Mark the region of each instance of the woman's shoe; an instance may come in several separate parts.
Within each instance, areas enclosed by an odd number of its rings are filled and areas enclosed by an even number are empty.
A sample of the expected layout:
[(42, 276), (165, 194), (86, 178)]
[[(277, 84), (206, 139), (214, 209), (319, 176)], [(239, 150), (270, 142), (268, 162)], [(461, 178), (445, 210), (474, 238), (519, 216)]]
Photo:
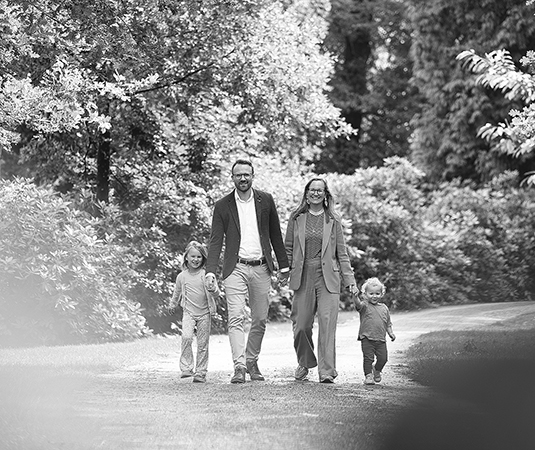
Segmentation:
[(196, 374), (193, 379), (193, 382), (196, 383), (205, 383), (206, 381), (206, 377), (204, 375)]

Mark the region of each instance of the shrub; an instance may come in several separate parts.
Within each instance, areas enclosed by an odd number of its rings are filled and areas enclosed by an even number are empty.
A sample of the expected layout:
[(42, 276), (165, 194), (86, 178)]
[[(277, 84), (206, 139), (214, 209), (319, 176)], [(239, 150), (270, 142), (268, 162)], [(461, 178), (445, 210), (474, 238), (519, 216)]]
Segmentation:
[(517, 175), (513, 173), (506, 173), (479, 189), (457, 183), (449, 183), (433, 194), (433, 200), (426, 215), (432, 220), (440, 221), (455, 231), (458, 241), (458, 247), (466, 256), (470, 262), (466, 269), (471, 276), (470, 300), (478, 302), (490, 302), (532, 299), (535, 294), (534, 284), (532, 275), (535, 268), (535, 200), (532, 189), (523, 189), (514, 187), (514, 179)]
[(117, 246), (109, 236), (99, 240), (94, 226), (95, 221), (50, 190), (39, 188), (27, 181), (19, 179), (12, 182), (0, 182), (0, 307), (0, 337), (5, 345), (61, 344), (66, 343), (113, 341), (130, 339), (148, 334), (139, 304), (129, 301), (126, 295), (130, 286), (132, 266), (135, 262), (125, 247)]
[(426, 219), (426, 196), (417, 186), (424, 175), (404, 159), (392, 158), (385, 161), (385, 166), (380, 168), (358, 169), (354, 175), (348, 176), (330, 175), (329, 180), (344, 216), (351, 224), (351, 232), (347, 242), (353, 256), (352, 261), (358, 284), (372, 276), (379, 276), (388, 286), (386, 301), (394, 308), (411, 309), (437, 304), (467, 301), (470, 281), (464, 274), (469, 261), (458, 247), (457, 239), (453, 230)]

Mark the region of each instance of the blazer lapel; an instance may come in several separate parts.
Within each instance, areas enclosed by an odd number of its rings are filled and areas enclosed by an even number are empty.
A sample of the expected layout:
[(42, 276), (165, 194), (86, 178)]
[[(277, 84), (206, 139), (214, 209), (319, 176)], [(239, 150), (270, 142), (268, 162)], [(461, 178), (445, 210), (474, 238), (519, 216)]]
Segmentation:
[(329, 243), (332, 230), (334, 223), (334, 219), (330, 218), (330, 219), (327, 223), (326, 219), (327, 216), (326, 213), (324, 214), (325, 218), (323, 230), (322, 247), (322, 258), (325, 253), (326, 250)]
[(229, 196), (228, 200), (229, 204), (229, 209), (231, 216), (233, 219), (236, 225), (237, 231), (241, 234), (239, 219), (236, 202), (234, 195), (235, 195), (234, 190)]
[(260, 194), (257, 194), (257, 192), (253, 190), (253, 194), (255, 203), (255, 209), (257, 221), (258, 228), (260, 235), (262, 230), (261, 223), (261, 217), (262, 199)]
[(301, 214), (297, 219), (297, 237), (300, 244), (300, 245), (302, 256), (304, 259), (305, 247), (305, 243), (306, 221), (306, 216), (307, 218), (306, 212), (305, 214)]

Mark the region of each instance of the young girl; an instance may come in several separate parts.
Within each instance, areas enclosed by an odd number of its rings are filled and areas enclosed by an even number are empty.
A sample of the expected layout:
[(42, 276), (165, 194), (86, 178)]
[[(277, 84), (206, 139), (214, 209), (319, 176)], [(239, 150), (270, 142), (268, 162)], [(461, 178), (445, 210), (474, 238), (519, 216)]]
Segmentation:
[[(387, 361), (386, 332), (390, 337), (393, 342), (396, 338), (393, 332), (388, 307), (383, 303), (378, 302), (384, 296), (386, 289), (384, 285), (379, 279), (374, 277), (366, 280), (361, 289), (363, 300), (361, 301), (358, 295), (354, 296), (355, 305), (360, 315), (360, 326), (358, 338), (361, 342), (363, 357), (363, 362), (365, 378), (364, 384), (374, 384), (381, 381), (381, 372)], [(372, 364), (376, 358), (375, 365)]]
[[(208, 350), (212, 316), (216, 314), (216, 304), (215, 299), (220, 294), (216, 283), (214, 291), (209, 292), (205, 283), (205, 265), (207, 257), (207, 250), (205, 246), (196, 241), (191, 241), (185, 249), (183, 265), (184, 270), (178, 274), (174, 291), (169, 308), (174, 311), (178, 303), (183, 309), (181, 355), (180, 360), (181, 378), (193, 377), (193, 382), (204, 383), (206, 379), (208, 360)], [(197, 361), (196, 370), (194, 370), (194, 360), (192, 348), (195, 326), (197, 330)]]

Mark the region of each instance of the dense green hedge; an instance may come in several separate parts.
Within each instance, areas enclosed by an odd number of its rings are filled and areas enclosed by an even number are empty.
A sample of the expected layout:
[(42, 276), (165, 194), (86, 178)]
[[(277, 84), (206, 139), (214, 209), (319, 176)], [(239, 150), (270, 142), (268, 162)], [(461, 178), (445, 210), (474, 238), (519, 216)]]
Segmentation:
[(26, 345), (108, 341), (132, 339), (148, 333), (139, 305), (129, 301), (126, 295), (131, 282), (131, 267), (133, 262), (126, 248), (115, 245), (112, 241), (98, 238), (94, 226), (94, 221), (84, 213), (71, 207), (69, 203), (51, 191), (39, 188), (27, 181), (17, 180), (13, 182), (0, 181), (0, 342), (4, 345)]

